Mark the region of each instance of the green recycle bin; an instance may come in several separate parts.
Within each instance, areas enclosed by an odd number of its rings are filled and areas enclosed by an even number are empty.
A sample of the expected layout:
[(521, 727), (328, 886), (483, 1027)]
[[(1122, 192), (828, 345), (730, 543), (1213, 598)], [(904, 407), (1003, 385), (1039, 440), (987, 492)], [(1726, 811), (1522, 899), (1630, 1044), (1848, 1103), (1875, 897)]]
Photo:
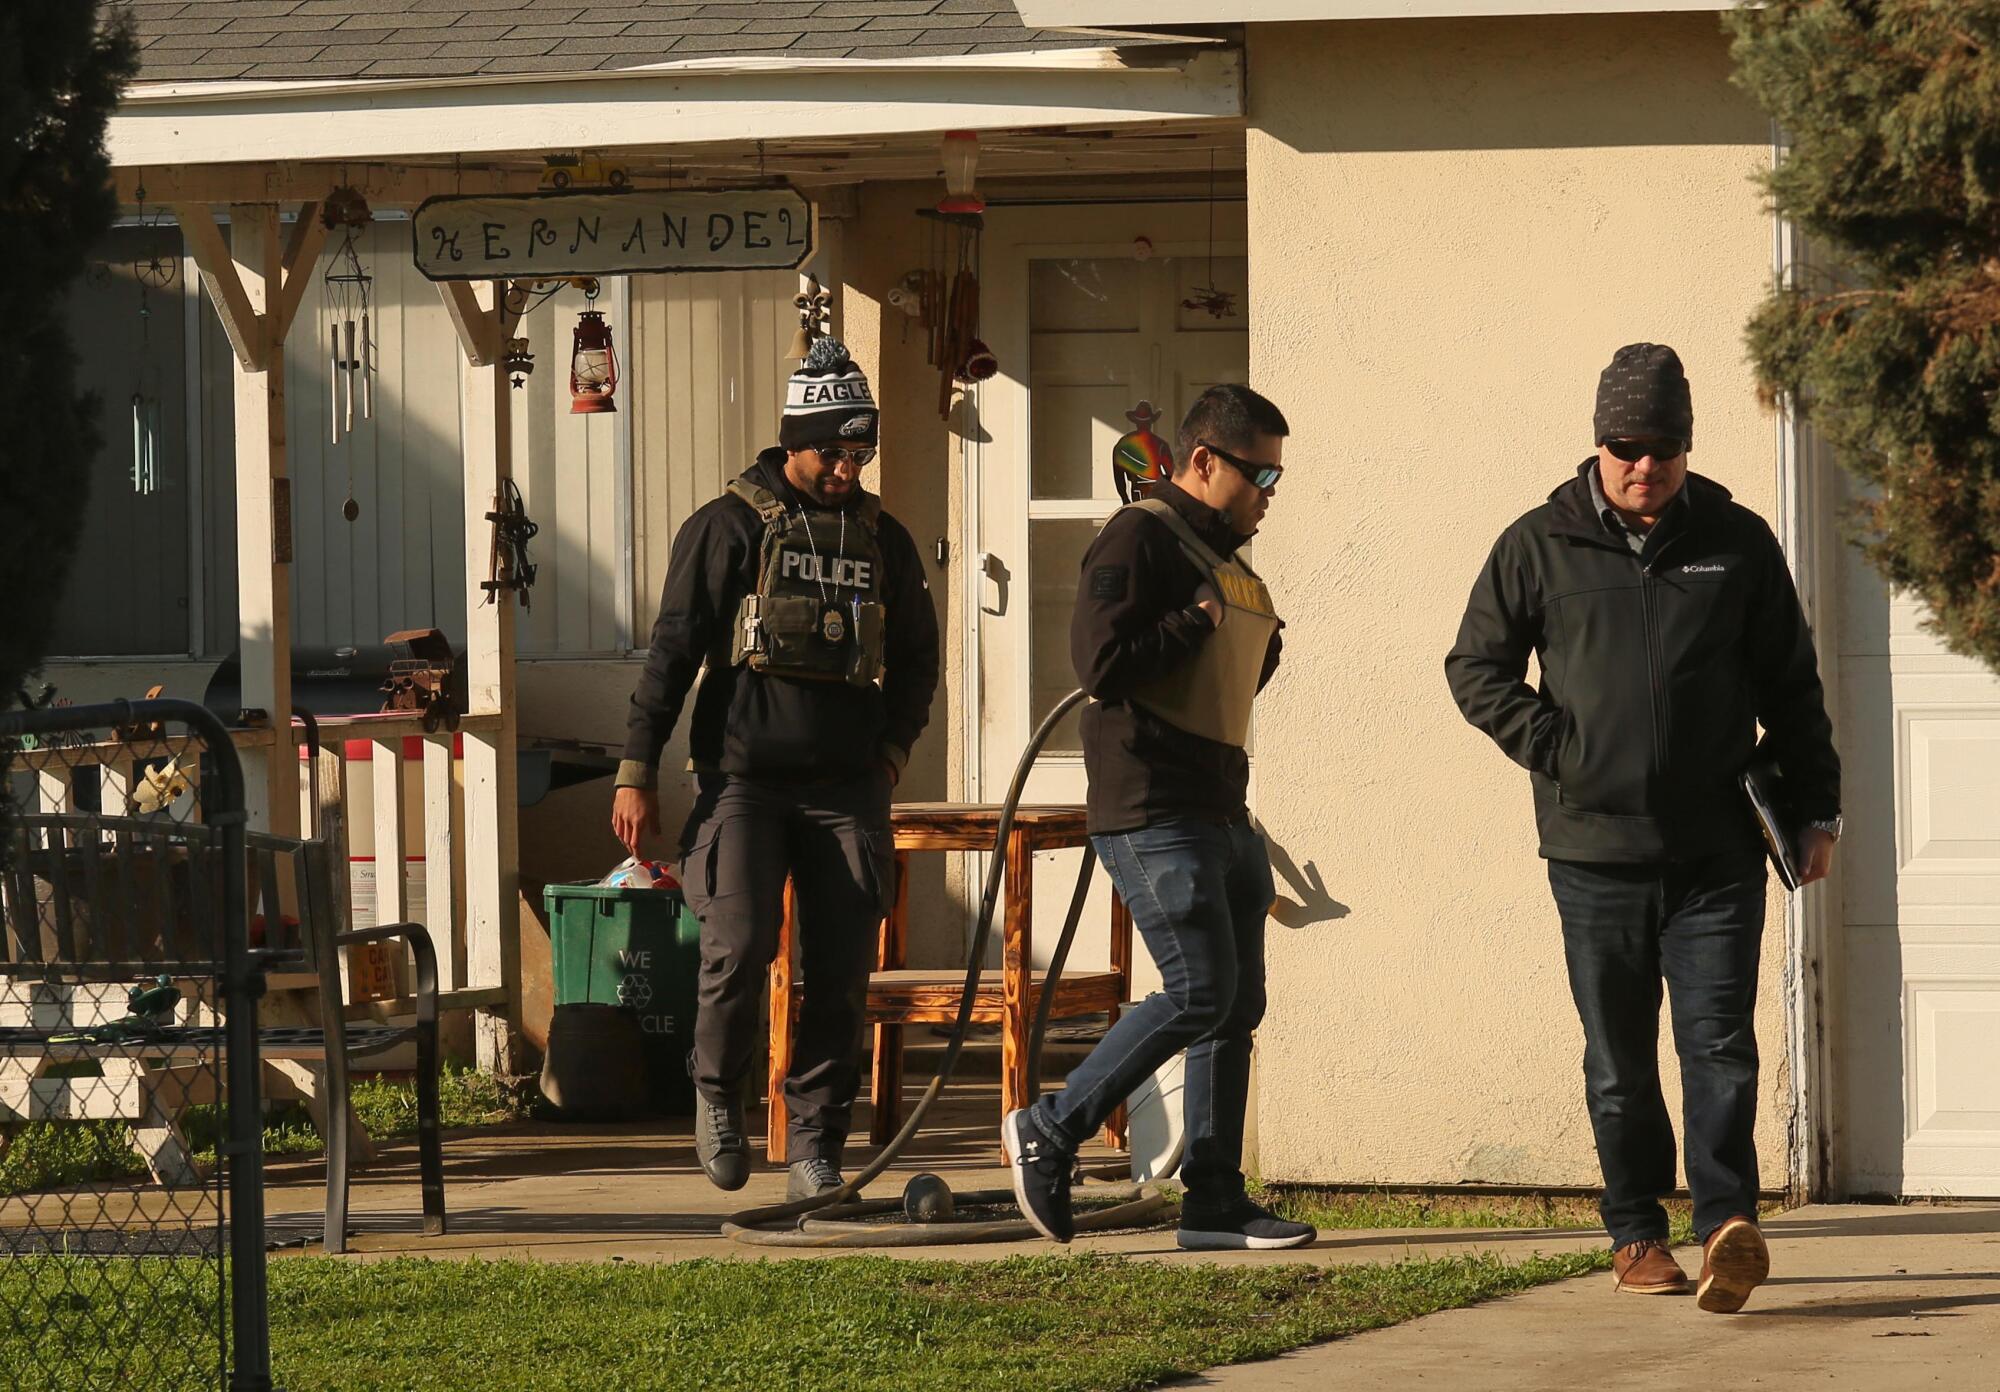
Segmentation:
[(669, 1115), (691, 1115), (695, 1096), (686, 1061), (692, 1045), (700, 958), (700, 925), (678, 890), (608, 887), (587, 883), (551, 883), (544, 888), (551, 938), (555, 1006), (584, 1003), (621, 1006), (637, 1018), (652, 1107)]

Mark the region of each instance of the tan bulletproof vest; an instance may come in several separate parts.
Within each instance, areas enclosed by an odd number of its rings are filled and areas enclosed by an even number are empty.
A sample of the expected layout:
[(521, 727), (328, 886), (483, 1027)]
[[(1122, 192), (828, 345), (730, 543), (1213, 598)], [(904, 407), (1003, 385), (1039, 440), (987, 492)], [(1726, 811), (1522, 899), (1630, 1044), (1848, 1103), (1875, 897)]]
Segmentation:
[(1270, 592), (1262, 580), (1241, 560), (1224, 557), (1205, 544), (1182, 515), (1162, 500), (1147, 498), (1129, 504), (1161, 520), (1175, 536), (1185, 553), (1215, 589), (1224, 609), (1223, 619), (1188, 664), (1134, 691), (1132, 700), (1179, 729), (1241, 748), (1247, 743), (1252, 712), (1270, 642), (1280, 625)]
[(737, 478), (726, 490), (754, 509), (763, 522), (756, 588), (739, 603), (731, 638), (731, 663), (776, 676), (868, 686), (882, 676), (885, 620), (881, 550), (877, 535), (880, 501), (868, 494), (846, 516), (830, 510), (790, 509), (769, 490)]

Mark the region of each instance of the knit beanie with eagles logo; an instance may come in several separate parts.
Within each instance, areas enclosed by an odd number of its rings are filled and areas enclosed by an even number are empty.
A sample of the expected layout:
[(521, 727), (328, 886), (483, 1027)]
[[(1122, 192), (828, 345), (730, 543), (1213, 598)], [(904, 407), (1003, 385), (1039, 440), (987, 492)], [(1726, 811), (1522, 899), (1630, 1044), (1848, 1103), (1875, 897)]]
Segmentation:
[(1680, 358), (1670, 346), (1636, 342), (1619, 348), (1599, 378), (1594, 415), (1595, 443), (1620, 438), (1674, 438), (1692, 446), (1692, 397)]
[(779, 432), (779, 444), (791, 451), (837, 446), (873, 449), (878, 443), (879, 412), (866, 377), (853, 362), (846, 346), (835, 338), (815, 338), (798, 370), (790, 377)]

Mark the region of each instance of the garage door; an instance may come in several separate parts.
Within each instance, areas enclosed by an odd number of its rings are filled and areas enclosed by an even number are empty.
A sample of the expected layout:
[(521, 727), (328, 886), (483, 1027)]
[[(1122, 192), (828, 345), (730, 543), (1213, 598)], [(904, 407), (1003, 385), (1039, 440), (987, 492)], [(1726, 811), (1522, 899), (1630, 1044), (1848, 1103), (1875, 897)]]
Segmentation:
[(1838, 700), (1849, 826), (1839, 886), (1842, 917), (1829, 946), (1835, 959), (1828, 1014), (1838, 1069), (1834, 1162), (1840, 1188), (1851, 1194), (2000, 1196), (2000, 680), (1978, 663), (1952, 656), (1922, 628), (1922, 606), (1891, 594), (1850, 548), (1841, 563)]

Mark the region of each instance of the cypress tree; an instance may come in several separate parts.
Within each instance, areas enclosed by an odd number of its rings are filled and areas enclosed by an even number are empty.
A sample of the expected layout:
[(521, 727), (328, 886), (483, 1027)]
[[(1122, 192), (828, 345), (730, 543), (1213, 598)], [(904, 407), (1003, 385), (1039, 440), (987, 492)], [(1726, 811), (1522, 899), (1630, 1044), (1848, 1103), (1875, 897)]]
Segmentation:
[[(124, 83), (136, 72), (135, 48), (125, 16), (92, 0), (7, 0), (0, 4), (0, 708), (11, 708), (43, 655), (87, 504), (90, 465), (101, 443), (98, 401), (76, 381), (76, 360), (65, 317), (67, 290), (117, 215), (105, 142), (106, 125)], [(6, 814), (7, 780), (0, 776), (0, 821)]]
[(1737, 81), (1769, 111), (1790, 143), (1767, 183), (1776, 209), (1797, 224), (1840, 270), (1774, 292), (1748, 325), (1747, 344), (1764, 392), (1788, 399), (1837, 450), (1843, 466), (1873, 487), (1850, 519), (1853, 537), (1886, 580), (1927, 603), (1931, 626), (1951, 649), (2000, 671), (2000, 0), (1778, 0), (1729, 15)]

